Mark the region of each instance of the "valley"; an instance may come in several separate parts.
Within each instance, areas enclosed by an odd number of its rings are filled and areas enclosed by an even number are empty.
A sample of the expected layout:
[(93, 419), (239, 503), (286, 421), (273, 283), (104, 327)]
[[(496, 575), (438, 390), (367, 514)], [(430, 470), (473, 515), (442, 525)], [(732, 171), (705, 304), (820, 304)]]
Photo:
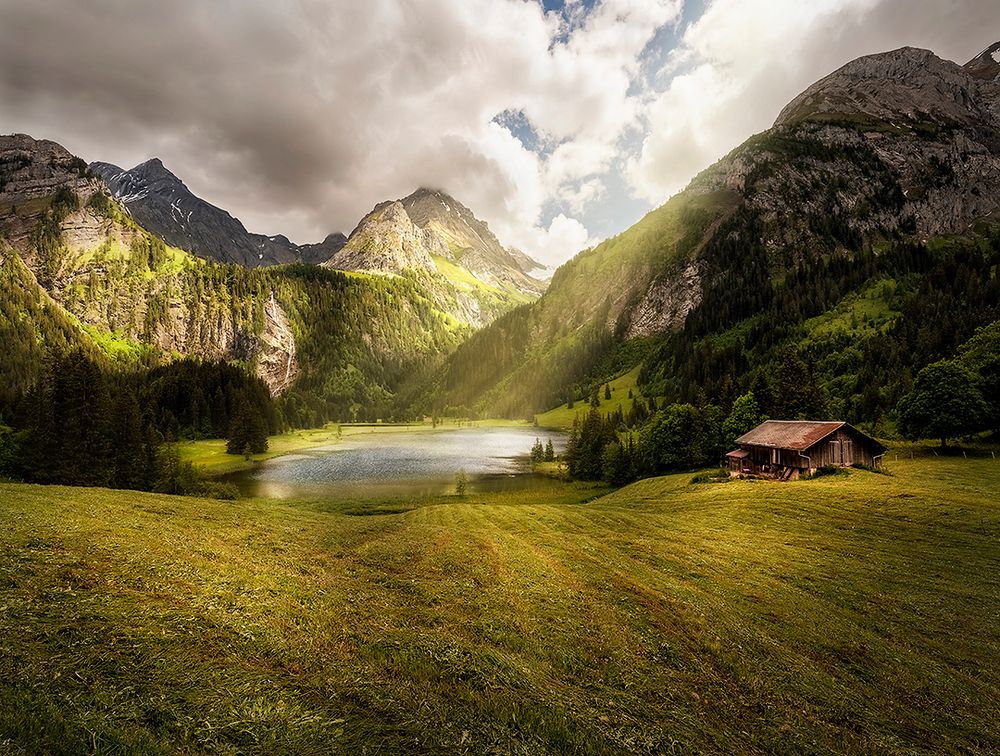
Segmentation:
[[(571, 43), (596, 23), (631, 24), (658, 3), (618, 12), (605, 0), (579, 4), (495, 3), (491, 10), (542, 19), (544, 58), (562, 73), (531, 98), (512, 94), (544, 77), (538, 67), (515, 61), (493, 103), (448, 94), (487, 53), (478, 45), (441, 64), (447, 23), (413, 56), (371, 42), (360, 64), (338, 59), (354, 35), (328, 34), (316, 8), (307, 45), (272, 22), (253, 36), (253, 60), (269, 60), (267, 79), (226, 130), (221, 107), (170, 138), (152, 127), (140, 153), (123, 148), (82, 158), (45, 134), (0, 134), (0, 752), (18, 754), (998, 753), (1000, 745), (1000, 42), (961, 65), (913, 45), (856, 57), (804, 88), (753, 136), (746, 127), (659, 207), (643, 198), (658, 133), (651, 59), (604, 71), (617, 46), (599, 33), (601, 60), (569, 77), (589, 48)], [(272, 86), (311, 45), (324, 48), (323, 71), (343, 66), (365, 95), (339, 99), (322, 85)], [(363, 119), (365, 96), (399, 107), (412, 98), (434, 104), (415, 117)], [(659, 73), (682, 81), (697, 34), (679, 34)], [(752, 430), (829, 429), (799, 444), (747, 440)], [(598, 119), (605, 95), (621, 85), (620, 125)], [(641, 50), (666, 44), (667, 21), (657, 21)], [(571, 111), (588, 124), (573, 134), (551, 125)], [(613, 232), (601, 241), (575, 217), (584, 213)], [(209, 77), (215, 45), (201, 46), (198, 77)], [(237, 217), (193, 191), (242, 203)], [(295, 128), (323, 112), (315, 143)], [(410, 43), (429, 33), (400, 10)], [(95, 146), (66, 120), (67, 145)], [(256, 232), (285, 217), (289, 234)], [(394, 71), (369, 77), (384, 52)], [(608, 91), (584, 96), (594, 78)], [(140, 37), (121, 35), (121, 55)]]

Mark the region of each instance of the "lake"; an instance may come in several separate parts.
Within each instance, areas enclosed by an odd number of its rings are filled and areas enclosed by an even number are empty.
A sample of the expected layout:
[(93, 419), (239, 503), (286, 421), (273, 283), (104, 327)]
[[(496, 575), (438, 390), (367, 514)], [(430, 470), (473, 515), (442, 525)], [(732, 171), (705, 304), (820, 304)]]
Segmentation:
[(455, 492), (456, 473), (463, 469), (468, 479), (467, 492), (517, 490), (554, 485), (552, 478), (532, 472), (528, 456), (536, 437), (544, 443), (551, 438), (557, 454), (565, 449), (567, 434), (532, 428), (509, 428), (497, 427), (426, 431), (373, 432), (345, 436), (340, 443), (287, 455), (266, 461), (253, 468), (221, 476), (221, 480), (235, 484), (244, 496), (272, 498), (353, 498), (439, 495)]

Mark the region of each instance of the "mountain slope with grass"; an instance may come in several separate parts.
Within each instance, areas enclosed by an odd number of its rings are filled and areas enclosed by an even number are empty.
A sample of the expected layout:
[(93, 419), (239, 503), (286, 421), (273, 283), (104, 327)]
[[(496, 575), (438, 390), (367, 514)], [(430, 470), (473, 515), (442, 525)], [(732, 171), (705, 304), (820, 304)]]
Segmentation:
[(557, 271), (541, 300), (503, 317), (459, 348), (435, 389), (439, 404), (521, 416), (589, 395), (590, 389), (642, 362), (640, 381), (647, 394), (683, 401), (726, 403), (754, 386), (764, 395), (781, 393), (774, 374), (794, 354), (827, 399), (827, 411), (870, 428), (884, 422), (920, 367), (949, 355), (979, 327), (999, 318), (1000, 200), (994, 189), (1000, 182), (1000, 82), (982, 76), (973, 61), (965, 68), (918, 49), (905, 48), (856, 60), (813, 85), (784, 109), (772, 128), (753, 137), (697, 177), (684, 190), (623, 233), (577, 255)]

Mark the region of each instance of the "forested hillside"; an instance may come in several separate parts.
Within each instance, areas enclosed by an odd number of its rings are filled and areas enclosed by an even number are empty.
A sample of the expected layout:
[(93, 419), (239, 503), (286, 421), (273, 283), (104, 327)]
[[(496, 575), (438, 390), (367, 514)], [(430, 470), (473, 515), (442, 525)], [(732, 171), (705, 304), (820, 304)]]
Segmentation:
[(609, 378), (640, 362), (643, 393), (670, 401), (723, 406), (753, 388), (763, 411), (771, 416), (830, 415), (882, 432), (893, 425), (895, 405), (924, 365), (949, 357), (980, 328), (1000, 318), (1000, 237), (995, 226), (1000, 204), (995, 188), (1000, 180), (1000, 84), (921, 50), (906, 48), (853, 62), (815, 85), (785, 109), (773, 128), (752, 138), (693, 180), (687, 189), (622, 234), (584, 252), (558, 270), (546, 295), (476, 334), (456, 352), (438, 386), (438, 403), (520, 416), (585, 397)]
[(278, 401), (283, 423), (306, 426), (328, 420), (400, 416), (412, 411), (396, 395), (454, 348), (468, 329), (440, 309), (427, 289), (410, 275), (388, 277), (330, 271), (307, 265), (251, 269), (199, 259), (166, 244), (137, 225), (79, 160), (54, 143), (18, 136), (4, 137), (0, 146), (0, 270), (4, 283), (0, 300), (0, 337), (4, 375), (1, 412), (9, 416), (18, 398), (38, 381), (47, 352), (78, 349), (104, 371), (148, 369), (182, 356), (237, 363), (261, 378)]

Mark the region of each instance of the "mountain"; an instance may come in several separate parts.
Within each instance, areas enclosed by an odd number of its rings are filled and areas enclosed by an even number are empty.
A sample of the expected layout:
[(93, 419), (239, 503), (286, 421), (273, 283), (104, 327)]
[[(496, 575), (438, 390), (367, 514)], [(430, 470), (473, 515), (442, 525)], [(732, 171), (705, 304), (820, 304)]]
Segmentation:
[(305, 263), (318, 265), (328, 260), (333, 256), (345, 245), (347, 238), (343, 233), (335, 232), (327, 236), (322, 242), (297, 246), (297, 253), (301, 261)]
[(591, 387), (639, 363), (644, 391), (674, 400), (724, 403), (753, 386), (774, 396), (773, 413), (783, 409), (772, 377), (800, 359), (827, 395), (833, 415), (866, 424), (882, 422), (921, 365), (948, 356), (980, 326), (1000, 317), (1000, 286), (993, 271), (1000, 260), (996, 222), (1000, 215), (1000, 83), (984, 75), (997, 45), (964, 67), (911, 47), (857, 59), (811, 86), (783, 109), (772, 128), (751, 138), (694, 179), (686, 189), (626, 231), (579, 255), (556, 271), (545, 294), (535, 304), (510, 313), (460, 346), (437, 384), (437, 402), (443, 406), (474, 406), (482, 411), (522, 416), (589, 393)]
[(449, 257), (480, 280), (492, 285), (512, 288), (530, 296), (540, 294), (544, 287), (529, 275), (531, 271), (541, 269), (541, 265), (522, 252), (510, 250), (502, 246), (485, 222), (480, 220), (466, 207), (444, 192), (422, 188), (400, 201), (415, 225), (429, 233), (434, 233), (447, 247)]
[(968, 62), (964, 67), (975, 78), (995, 81), (1000, 79), (1000, 42), (992, 45)]
[[(145, 367), (169, 362), (180, 356), (240, 362), (251, 367), (280, 401), (287, 422), (301, 426), (333, 419), (408, 416), (406, 388), (424, 373), (433, 370), (469, 331), (436, 306), (429, 292), (409, 278), (340, 273), (305, 264), (253, 268), (196, 257), (148, 232), (113, 196), (85, 163), (55, 143), (17, 135), (0, 137), (0, 375), (0, 415), (38, 378), (47, 351), (76, 346), (106, 366)], [(122, 177), (118, 186), (170, 198), (196, 221), (195, 204), (168, 189), (178, 183), (154, 164), (141, 171), (149, 182), (140, 186)], [(325, 254), (339, 243), (333, 236), (312, 254)]]
[(541, 267), (525, 254), (504, 249), (487, 226), (462, 205), (444, 193), (421, 189), (401, 201), (381, 203), (361, 221), (349, 238), (337, 232), (316, 244), (298, 245), (282, 235), (267, 236), (250, 233), (237, 218), (195, 196), (158, 158), (126, 171), (107, 163), (92, 163), (88, 169), (102, 179), (112, 194), (136, 222), (172, 246), (204, 258), (252, 267), (302, 262), (345, 271), (409, 276), (428, 289), (438, 306), (461, 323), (481, 327), (517, 305), (536, 299), (545, 285), (528, 274)]
[(530, 276), (529, 272), (542, 267), (523, 253), (508, 250), (502, 246), (487, 226), (462, 204), (443, 192), (422, 188), (402, 199), (380, 203), (362, 219), (343, 245), (323, 265), (337, 270), (370, 272), (382, 275), (406, 275), (412, 277), (433, 293), (440, 307), (462, 322), (481, 327), (516, 306), (534, 300), (544, 290), (545, 284)]
[(343, 235), (330, 235), (323, 243), (302, 248), (282, 236), (266, 236), (249, 233), (242, 223), (227, 212), (195, 196), (181, 180), (164, 166), (160, 159), (153, 158), (129, 170), (107, 163), (97, 162), (90, 164), (89, 169), (102, 179), (112, 194), (138, 223), (171, 245), (201, 257), (253, 267), (286, 263), (316, 258), (314, 247), (322, 247), (322, 254), (336, 252), (336, 240)]

